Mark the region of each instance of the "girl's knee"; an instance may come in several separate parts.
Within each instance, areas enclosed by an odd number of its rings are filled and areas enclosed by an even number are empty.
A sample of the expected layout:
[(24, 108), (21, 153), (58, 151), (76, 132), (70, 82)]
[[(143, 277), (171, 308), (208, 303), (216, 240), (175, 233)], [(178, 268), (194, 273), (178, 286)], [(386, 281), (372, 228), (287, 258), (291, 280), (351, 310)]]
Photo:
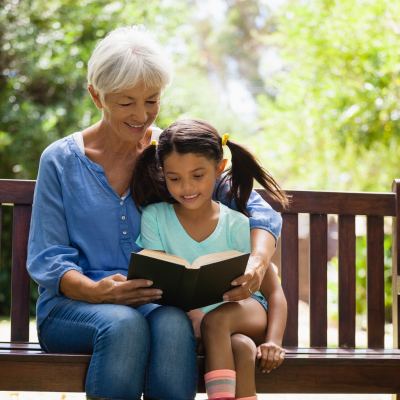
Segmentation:
[(242, 334), (235, 334), (231, 336), (231, 342), (233, 354), (235, 359), (235, 364), (237, 361), (246, 360), (251, 360), (251, 362), (254, 362), (256, 355), (256, 346), (253, 340), (247, 336)]
[(200, 326), (202, 338), (208, 335), (211, 335), (217, 332), (219, 327), (219, 320), (222, 315), (216, 310), (212, 310), (203, 317), (203, 318)]
[(205, 315), (202, 321), (201, 326), (201, 331), (202, 337), (210, 336), (229, 331), (229, 315), (228, 313), (218, 309), (218, 307)]

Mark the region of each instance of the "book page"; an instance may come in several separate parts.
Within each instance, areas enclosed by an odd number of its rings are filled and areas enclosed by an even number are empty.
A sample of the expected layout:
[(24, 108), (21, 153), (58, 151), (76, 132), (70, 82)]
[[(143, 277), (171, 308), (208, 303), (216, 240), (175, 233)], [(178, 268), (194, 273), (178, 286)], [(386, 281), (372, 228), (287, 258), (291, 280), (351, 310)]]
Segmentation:
[(162, 260), (173, 263), (182, 265), (189, 269), (192, 268), (189, 262), (186, 260), (180, 257), (164, 253), (165, 252), (150, 250), (145, 249), (137, 253), (138, 254)]
[(204, 265), (228, 259), (237, 257), (241, 255), (243, 255), (243, 253), (233, 250), (229, 251), (210, 254), (202, 256), (196, 259), (193, 263), (191, 267), (186, 267), (189, 268), (194, 269), (198, 269), (203, 265)]

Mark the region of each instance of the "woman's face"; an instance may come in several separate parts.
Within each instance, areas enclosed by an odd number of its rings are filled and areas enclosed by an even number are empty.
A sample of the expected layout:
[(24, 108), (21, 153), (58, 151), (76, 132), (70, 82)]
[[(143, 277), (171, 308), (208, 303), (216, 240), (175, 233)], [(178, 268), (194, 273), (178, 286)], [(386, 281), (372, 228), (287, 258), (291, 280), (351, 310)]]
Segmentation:
[(105, 101), (101, 103), (101, 107), (96, 103), (98, 107), (103, 109), (103, 122), (107, 124), (110, 130), (122, 140), (130, 142), (139, 142), (144, 136), (147, 130), (157, 117), (160, 107), (161, 87), (146, 86), (143, 82), (132, 88), (119, 93), (110, 93), (105, 96)]

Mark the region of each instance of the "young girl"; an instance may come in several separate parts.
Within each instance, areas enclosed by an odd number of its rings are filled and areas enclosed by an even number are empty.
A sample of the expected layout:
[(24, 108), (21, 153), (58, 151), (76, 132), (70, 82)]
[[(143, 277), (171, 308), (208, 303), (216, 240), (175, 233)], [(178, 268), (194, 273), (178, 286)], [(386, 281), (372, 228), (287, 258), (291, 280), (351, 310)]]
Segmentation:
[[(253, 155), (241, 145), (228, 139), (228, 135), (221, 136), (211, 124), (201, 120), (183, 120), (172, 124), (160, 134), (159, 143), (154, 142), (144, 150), (137, 162), (132, 180), (131, 193), (137, 207), (142, 207), (141, 234), (136, 243), (143, 248), (160, 251), (183, 257), (191, 263), (202, 255), (231, 250), (247, 253), (251, 252), (249, 217), (245, 207), (256, 179), (272, 196), (286, 206), (287, 200), (284, 193), (266, 170), (262, 168)], [(255, 359), (260, 359), (259, 368), (264, 372), (269, 372), (283, 363), (285, 353), (281, 346), (286, 320), (286, 301), (274, 269), (268, 268), (259, 291), (253, 294), (245, 300), (215, 304), (198, 310), (193, 310), (188, 314), (193, 324), (195, 336), (204, 347), (206, 372), (205, 379), (207, 395), (211, 399), (235, 398), (242, 400), (257, 400), (254, 375)], [(213, 200), (212, 195), (217, 181), (221, 178), (227, 163), (223, 156), (223, 148), (226, 144), (232, 153), (232, 164), (220, 181), (230, 180), (230, 191), (222, 194), (217, 186), (216, 196), (220, 199), (224, 196), (230, 201), (235, 201), (239, 213)]]

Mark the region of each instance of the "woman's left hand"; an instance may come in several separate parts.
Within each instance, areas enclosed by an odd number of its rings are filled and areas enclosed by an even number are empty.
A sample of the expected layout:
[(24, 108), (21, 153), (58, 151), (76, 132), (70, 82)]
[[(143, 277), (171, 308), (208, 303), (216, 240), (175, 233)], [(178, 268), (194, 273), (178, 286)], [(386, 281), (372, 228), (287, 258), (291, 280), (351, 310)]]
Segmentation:
[(258, 366), (260, 370), (261, 369), (263, 373), (267, 372), (268, 373), (277, 368), (283, 363), (285, 356), (285, 350), (281, 347), (275, 343), (271, 341), (264, 343), (257, 348), (257, 359), (261, 359)]
[(259, 290), (267, 268), (265, 264), (263, 259), (259, 256), (255, 256), (251, 255), (248, 262), (246, 269), (245, 274), (240, 277), (231, 283), (237, 287), (224, 294), (223, 299), (225, 301), (237, 301), (245, 299), (249, 297), (254, 293)]
[(254, 293), (259, 290), (266, 271), (270, 264), (270, 260), (275, 250), (275, 238), (270, 232), (259, 228), (252, 229), (250, 234), (251, 238), (251, 253), (244, 276), (243, 275), (231, 283), (237, 287), (225, 293), (223, 297), (223, 301), (236, 301), (243, 300), (249, 297)]

